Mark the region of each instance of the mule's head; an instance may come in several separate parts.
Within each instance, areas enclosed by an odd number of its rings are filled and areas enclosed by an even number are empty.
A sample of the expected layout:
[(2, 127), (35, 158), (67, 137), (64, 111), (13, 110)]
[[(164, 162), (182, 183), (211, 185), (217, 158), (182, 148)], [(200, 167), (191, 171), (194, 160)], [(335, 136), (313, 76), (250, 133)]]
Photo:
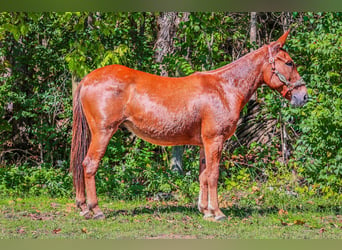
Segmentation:
[(308, 98), (307, 90), (305, 86), (305, 83), (299, 74), (295, 65), (293, 61), (289, 55), (286, 51), (282, 49), (290, 30), (286, 31), (277, 41), (273, 42), (268, 45), (268, 52), (267, 61), (264, 65), (263, 72), (263, 79), (266, 84), (273, 89), (277, 90), (284, 97), (290, 101), (293, 106), (303, 106), (307, 102)]

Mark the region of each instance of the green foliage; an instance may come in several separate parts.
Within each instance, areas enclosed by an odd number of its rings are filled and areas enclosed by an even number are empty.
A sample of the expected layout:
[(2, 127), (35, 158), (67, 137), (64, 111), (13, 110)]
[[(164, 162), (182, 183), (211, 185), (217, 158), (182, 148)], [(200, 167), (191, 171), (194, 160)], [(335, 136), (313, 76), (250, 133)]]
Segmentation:
[(342, 18), (341, 13), (317, 13), (319, 14), (308, 13), (306, 20), (305, 26), (300, 27), (294, 38), (289, 41), (289, 50), (295, 52), (297, 63), (302, 66), (300, 70), (307, 84), (309, 93), (311, 97), (309, 102), (303, 109), (299, 110), (289, 109), (286, 115), (289, 119), (296, 119), (296, 126), (301, 135), (298, 139), (295, 149), (295, 159), (293, 159), (293, 164), (298, 165), (298, 170), (306, 179), (310, 184), (319, 183), (321, 189), (324, 193), (335, 192), (341, 192), (342, 184), (342, 140), (342, 105), (341, 107), (342, 88), (341, 84), (342, 78), (342, 35)]
[(0, 168), (0, 194), (9, 196), (24, 196), (28, 195), (32, 196), (47, 195), (51, 197), (71, 197), (72, 191), (72, 179), (65, 169), (61, 168), (41, 167), (33, 167), (26, 165), (21, 166), (12, 166), (4, 167)]
[(206, 13), (191, 13), (189, 20), (180, 23), (178, 30), (178, 35), (175, 41), (176, 52), (166, 57), (163, 62), (166, 64), (169, 71), (173, 76), (177, 73), (180, 75), (188, 75), (197, 71), (209, 70), (223, 66), (232, 61), (238, 58), (247, 42), (247, 30), (241, 30), (231, 25), (239, 23), (242, 26), (249, 21), (248, 16), (235, 16), (236, 20), (222, 12)]
[[(30, 155), (25, 160), (33, 162), (40, 162), (49, 161), (54, 164), (59, 157), (65, 158), (68, 153), (63, 145), (68, 143), (68, 137), (64, 135), (70, 130), (71, 105), (69, 96), (70, 90), (67, 84), (66, 79), (69, 75), (65, 68), (64, 58), (59, 55), (65, 53), (65, 40), (61, 39), (60, 34), (52, 28), (56, 14), (45, 14), (39, 15), (44, 19), (37, 19), (37, 14), (28, 15), (24, 13), (12, 14), (12, 18), (9, 14), (1, 13), (0, 25), (3, 29), (1, 34), (5, 38), (1, 39), (0, 55), (6, 59), (4, 67), (0, 68), (1, 83), (0, 90), (0, 106), (5, 107), (9, 104), (13, 104), (13, 110), (9, 112), (3, 111), (3, 117), (11, 116), (11, 119), (0, 119), (6, 128), (12, 127), (8, 133), (9, 137), (5, 138), (6, 146), (22, 147), (19, 145), (31, 145), (27, 148), (29, 152), (40, 152), (40, 157)], [(14, 25), (25, 21), (26, 27), (18, 30), (6, 29), (7, 25)]]
[[(188, 173), (185, 177), (176, 172), (171, 171), (168, 165), (168, 148), (158, 146), (145, 142), (137, 137), (131, 142), (126, 131), (118, 131), (114, 136), (109, 145), (97, 174), (97, 192), (106, 194), (111, 197), (123, 199), (131, 199), (135, 197), (152, 197), (159, 193), (172, 193), (181, 199), (186, 200), (191, 197), (192, 199), (198, 185), (197, 181), (198, 171), (198, 164), (192, 164), (186, 159), (184, 169)], [(188, 149), (185, 155), (185, 159), (191, 157), (192, 151)]]

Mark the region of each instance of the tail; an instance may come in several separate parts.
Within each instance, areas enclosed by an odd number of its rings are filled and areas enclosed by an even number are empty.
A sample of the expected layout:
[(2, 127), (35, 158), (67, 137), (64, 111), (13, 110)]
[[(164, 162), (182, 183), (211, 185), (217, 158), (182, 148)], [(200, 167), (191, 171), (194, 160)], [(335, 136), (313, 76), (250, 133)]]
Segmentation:
[(89, 146), (91, 140), (91, 136), (87, 121), (84, 115), (82, 107), (80, 100), (80, 95), (81, 85), (80, 83), (76, 90), (73, 101), (73, 115), (72, 138), (71, 151), (70, 168), (70, 172), (72, 172), (73, 176), (74, 187), (78, 190), (82, 190), (84, 187), (84, 172), (82, 164), (83, 161), (86, 156)]

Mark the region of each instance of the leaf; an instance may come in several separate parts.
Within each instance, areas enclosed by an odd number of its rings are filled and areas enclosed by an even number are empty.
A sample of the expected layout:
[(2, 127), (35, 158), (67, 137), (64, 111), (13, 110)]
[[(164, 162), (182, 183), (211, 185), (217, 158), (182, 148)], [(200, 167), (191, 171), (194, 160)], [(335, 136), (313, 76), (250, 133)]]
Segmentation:
[(88, 233), (87, 228), (85, 228), (85, 227), (80, 230), (84, 233)]
[(192, 220), (192, 218), (188, 216), (186, 216), (182, 218), (182, 221), (185, 223)]
[(264, 197), (264, 195), (260, 195), (257, 199), (256, 197), (255, 200), (257, 205), (261, 205), (263, 202), (262, 201)]
[(288, 215), (288, 212), (282, 209), (281, 208), (278, 212), (279, 215), (281, 216), (285, 215)]
[(61, 231), (61, 229), (59, 227), (58, 229), (54, 229), (52, 232), (55, 234), (59, 234)]
[(294, 223), (296, 225), (301, 225), (305, 224), (305, 221), (301, 220), (295, 220)]
[(42, 220), (42, 217), (38, 214), (34, 213), (30, 213), (29, 216), (32, 220)]
[(25, 232), (25, 227), (19, 227), (17, 231), (19, 234), (23, 234), (27, 232)]
[(58, 203), (55, 203), (53, 202), (49, 205), (53, 208), (56, 208), (60, 206)]
[(220, 206), (225, 207), (225, 208), (230, 207), (230, 208), (233, 207), (234, 203), (231, 201), (222, 201), (220, 204)]
[(195, 27), (194, 25), (194, 31), (197, 32), (201, 29), (200, 28), (197, 24)]
[(260, 190), (257, 186), (253, 186), (252, 189), (252, 193), (259, 192)]
[(280, 219), (281, 225), (286, 226), (290, 225), (288, 224), (290, 223), (284, 222), (282, 219), (281, 221)]

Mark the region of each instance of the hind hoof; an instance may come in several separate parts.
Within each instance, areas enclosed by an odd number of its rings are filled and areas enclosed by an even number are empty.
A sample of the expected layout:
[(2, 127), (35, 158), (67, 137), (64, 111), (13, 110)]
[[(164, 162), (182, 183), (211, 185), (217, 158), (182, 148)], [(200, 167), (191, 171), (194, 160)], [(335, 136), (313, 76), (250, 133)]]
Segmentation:
[(93, 219), (97, 220), (101, 220), (105, 219), (105, 215), (101, 212), (96, 214), (93, 216)]
[(220, 216), (215, 216), (215, 221), (222, 221), (226, 219), (226, 216), (224, 215), (218, 215)]

